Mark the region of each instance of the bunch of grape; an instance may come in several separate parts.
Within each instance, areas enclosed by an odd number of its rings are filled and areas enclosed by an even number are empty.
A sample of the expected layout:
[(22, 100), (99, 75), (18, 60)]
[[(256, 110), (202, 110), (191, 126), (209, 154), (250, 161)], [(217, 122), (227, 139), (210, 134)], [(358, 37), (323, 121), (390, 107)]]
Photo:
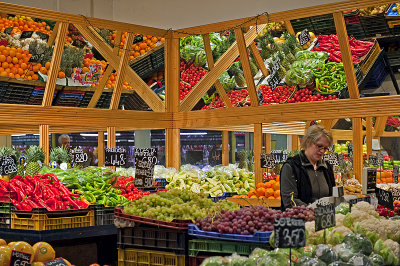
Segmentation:
[(287, 209), (283, 212), (279, 210), (278, 211), (270, 209), (264, 206), (254, 206), (256, 207), (243, 208), (239, 210), (231, 211), (222, 210), (220, 213), (214, 216), (208, 216), (201, 220), (196, 220), (196, 225), (201, 229), (205, 231), (212, 231), (222, 233), (234, 234), (251, 235), (257, 232), (273, 231), (274, 218), (290, 217), (295, 218), (303, 218), (307, 221), (311, 221), (314, 220), (314, 213), (313, 209), (302, 206), (298, 206), (291, 209)]
[(219, 213), (222, 209), (230, 210), (234, 210), (239, 208), (236, 204), (225, 200), (214, 203), (203, 193), (198, 194), (187, 190), (173, 189), (165, 192), (163, 191), (156, 194), (152, 194), (135, 201), (124, 207), (124, 212), (128, 214), (160, 220), (167, 221), (171, 221), (174, 219), (189, 219), (193, 220), (205, 218), (210, 213)]

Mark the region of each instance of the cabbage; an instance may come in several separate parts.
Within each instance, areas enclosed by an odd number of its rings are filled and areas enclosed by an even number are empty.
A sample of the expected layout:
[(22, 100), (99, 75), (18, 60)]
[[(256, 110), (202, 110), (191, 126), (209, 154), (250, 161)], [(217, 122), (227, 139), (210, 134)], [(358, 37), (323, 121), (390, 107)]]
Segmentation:
[(319, 244), (316, 248), (313, 253), (313, 256), (324, 262), (328, 264), (333, 262), (337, 260), (337, 254), (327, 245), (323, 244)]
[(368, 256), (372, 253), (373, 249), (373, 246), (370, 240), (366, 237), (364, 235), (353, 233), (354, 234), (350, 234), (345, 237), (343, 242), (347, 245), (352, 252), (357, 253), (359, 252), (363, 254)]
[(301, 266), (326, 266), (327, 264), (320, 260), (316, 258), (303, 257), (299, 259), (298, 263), (294, 264), (296, 265)]
[(373, 264), (369, 258), (363, 254), (357, 254), (353, 256), (349, 261), (351, 263), (355, 266), (373, 266)]
[(256, 266), (257, 264), (256, 262), (257, 258), (250, 258), (242, 256), (240, 256), (235, 253), (232, 256), (225, 258), (229, 260), (229, 263), (226, 265), (233, 266)]
[(268, 251), (264, 249), (259, 248), (255, 248), (249, 257), (252, 258), (258, 258), (266, 256), (269, 254), (269, 251)]
[(330, 232), (328, 235), (326, 241), (327, 239), (327, 244), (334, 245), (336, 245), (343, 242), (344, 237), (341, 233), (334, 231), (336, 232)]
[(375, 266), (376, 266), (384, 265), (384, 260), (382, 256), (378, 254), (373, 254), (369, 256), (369, 258), (373, 264)]
[(344, 215), (348, 214), (349, 212), (349, 204), (347, 203), (342, 203), (338, 205), (335, 209), (335, 213), (338, 213), (336, 214), (340, 213)]
[(345, 262), (348, 262), (353, 255), (354, 257), (354, 253), (345, 245), (347, 244), (341, 243), (343, 244), (336, 245), (333, 249), (337, 254), (339, 259)]
[(339, 261), (335, 261), (337, 262), (333, 262), (328, 265), (329, 266), (352, 266), (354, 265), (346, 262)]
[(382, 239), (378, 239), (380, 240), (377, 240), (374, 246), (374, 252), (382, 256), (386, 265), (398, 265), (398, 258), (393, 253), (384, 243)]
[(347, 214), (346, 214), (344, 219), (343, 221), (343, 225), (349, 228), (352, 228), (354, 219), (350, 213), (349, 213)]
[[(260, 258), (258, 258), (257, 262), (257, 266), (271, 266), (280, 265), (276, 259), (272, 257), (267, 255), (268, 256), (264, 256)], [(284, 263), (283, 265), (285, 265)]]
[(315, 249), (315, 246), (313, 245), (307, 245), (304, 247), (298, 248), (299, 253), (304, 256), (311, 257), (312, 257), (312, 255)]
[(374, 244), (380, 239), (379, 235), (376, 234), (371, 232), (367, 232), (366, 235), (370, 240), (372, 243), (373, 244)]
[(213, 256), (215, 257), (210, 257), (205, 259), (201, 264), (201, 266), (213, 266), (228, 265), (227, 260), (222, 257), (218, 256)]

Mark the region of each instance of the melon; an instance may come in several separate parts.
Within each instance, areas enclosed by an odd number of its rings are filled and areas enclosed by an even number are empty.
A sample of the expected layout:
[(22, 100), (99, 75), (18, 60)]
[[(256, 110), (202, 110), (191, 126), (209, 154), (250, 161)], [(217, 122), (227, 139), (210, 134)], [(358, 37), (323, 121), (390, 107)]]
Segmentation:
[(11, 255), (11, 248), (7, 246), (0, 246), (0, 266), (9, 266), (9, 263)]
[(26, 242), (22, 241), (18, 241), (20, 242), (16, 242), (12, 245), (11, 249), (17, 251), (23, 252), (25, 253), (32, 254), (31, 261), (32, 263), (33, 253), (33, 249), (31, 245)]
[(0, 239), (0, 246), (7, 246), (7, 242), (3, 239)]
[(55, 252), (52, 246), (46, 242), (37, 242), (33, 247), (34, 252), (33, 253), (33, 261), (36, 262), (44, 262), (52, 260), (56, 259), (55, 258)]

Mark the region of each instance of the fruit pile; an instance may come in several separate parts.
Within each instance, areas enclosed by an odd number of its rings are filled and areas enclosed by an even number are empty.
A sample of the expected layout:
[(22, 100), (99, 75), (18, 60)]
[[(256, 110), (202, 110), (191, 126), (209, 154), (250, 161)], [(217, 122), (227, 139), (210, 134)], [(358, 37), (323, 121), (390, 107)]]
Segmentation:
[[(187, 65), (182, 73), (181, 71), (181, 80), (191, 85), (192, 86), (196, 85), (200, 80), (207, 72), (207, 70), (201, 67), (197, 67), (192, 64), (187, 69)], [(181, 70), (182, 68), (182, 61), (181, 63)]]
[[(148, 35), (144, 35), (142, 36), (143, 40), (140, 42), (135, 43), (132, 45), (132, 49), (130, 52), (130, 57), (129, 59), (131, 60), (139, 56), (144, 54), (150, 50), (151, 48), (155, 47), (158, 42), (164, 43), (165, 39), (161, 37), (156, 37)], [(124, 45), (126, 38), (127, 34), (128, 33), (124, 32), (121, 39), (120, 46), (122, 48)], [(114, 32), (111, 36), (111, 43), (114, 44), (116, 36), (116, 32)], [(122, 54), (122, 49), (119, 50), (119, 56), (123, 55)], [(135, 36), (139, 38), (139, 35)]]
[(83, 201), (76, 198), (74, 199), (71, 197), (79, 197), (79, 195), (73, 194), (66, 186), (62, 184), (54, 174), (49, 173), (45, 175), (37, 175), (32, 177), (28, 175), (24, 177), (20, 176), (16, 176), (8, 182), (0, 180), (0, 191), (4, 193), (10, 193), (15, 192), (17, 196), (17, 199), (12, 199), (12, 203), (18, 210), (29, 211), (35, 208), (44, 208), (49, 211), (72, 209), (80, 209), (85, 208), (89, 205)]
[(376, 212), (378, 212), (380, 216), (387, 217), (389, 217), (400, 216), (400, 201), (394, 201), (393, 206), (394, 204), (394, 209), (392, 210), (382, 206), (383, 205), (378, 205)]
[(22, 16), (16, 15), (15, 17), (1, 18), (0, 19), (0, 31), (3, 32), (6, 28), (13, 27), (13, 28), (10, 35), (12, 35), (15, 33), (21, 33), (24, 31), (38, 31), (47, 34), (51, 34), (50, 28), (51, 27), (47, 26), (46, 22), (37, 22), (33, 21), (31, 17)]
[(192, 89), (193, 87), (188, 84), (181, 81), (180, 82), (180, 100), (183, 100), (186, 96)]
[(285, 85), (276, 87), (273, 91), (270, 86), (262, 85), (259, 88), (262, 93), (264, 100), (263, 105), (267, 105), (273, 103), (282, 103), (286, 101), (292, 94), (295, 89), (295, 86), (291, 86)]
[(236, 204), (225, 200), (218, 201), (217, 203), (213, 203), (204, 193), (195, 193), (188, 190), (172, 189), (167, 191), (168, 192), (163, 191), (156, 194), (151, 194), (130, 203), (124, 208), (124, 212), (128, 214), (166, 221), (171, 221), (174, 219), (193, 219), (191, 220), (201, 219), (207, 216), (207, 214), (215, 212), (222, 209), (229, 210), (234, 210), (239, 208)]
[(249, 191), (248, 195), (241, 195), (238, 197), (245, 198), (260, 198), (275, 199), (279, 199), (281, 198), (280, 193), (280, 184), (279, 177), (275, 177), (277, 178), (274, 180), (270, 180), (266, 182), (265, 183), (261, 182), (257, 184), (255, 189)]
[[(234, 90), (230, 91), (227, 95), (232, 105), (237, 107), (242, 106), (249, 106), (250, 102), (248, 93), (247, 89), (241, 89), (239, 90)], [(222, 100), (219, 96), (216, 96), (213, 100), (210, 105), (206, 105), (201, 109), (204, 110), (220, 108), (226, 108), (226, 107)]]
[(336, 100), (339, 98), (335, 95), (332, 95), (324, 96), (320, 94), (313, 95), (312, 91), (306, 88), (305, 88), (295, 92), (294, 97), (290, 99), (289, 98), (288, 103), (306, 102), (319, 101), (332, 100)]
[(395, 117), (389, 116), (386, 122), (386, 125), (393, 127), (398, 129), (400, 126), (400, 119), (397, 117)]
[(27, 50), (23, 50), (20, 48), (12, 48), (1, 45), (0, 48), (0, 76), (25, 79), (32, 80), (38, 80), (38, 76), (36, 73), (43, 67), (39, 64), (35, 63), (28, 63), (29, 60), (32, 55)]
[(393, 183), (393, 172), (389, 170), (387, 170), (379, 171), (381, 170), (377, 171), (377, 179), (376, 183), (378, 184), (383, 183)]
[(207, 216), (206, 218), (196, 221), (196, 225), (201, 229), (205, 231), (212, 231), (221, 233), (234, 234), (251, 235), (257, 232), (262, 232), (273, 231), (274, 218), (290, 217), (295, 218), (302, 218), (308, 221), (314, 220), (314, 211), (312, 208), (308, 208), (304, 206), (296, 206), (291, 209), (287, 209), (283, 212), (279, 210), (273, 210), (263, 206), (253, 206), (231, 211), (223, 210), (218, 214), (214, 216)]
[(79, 43), (78, 47), (82, 48), (87, 45), (87, 44), (84, 38), (83, 37), (73, 24), (69, 24), (67, 33), (66, 42), (69, 43), (73, 44), (77, 44)]
[(149, 195), (152, 193), (148, 191), (144, 192), (142, 190), (138, 190), (135, 186), (134, 184), (135, 178), (131, 176), (127, 177), (120, 177), (113, 185), (113, 187), (120, 190), (122, 195), (126, 198), (132, 201), (135, 200), (143, 198), (143, 196)]

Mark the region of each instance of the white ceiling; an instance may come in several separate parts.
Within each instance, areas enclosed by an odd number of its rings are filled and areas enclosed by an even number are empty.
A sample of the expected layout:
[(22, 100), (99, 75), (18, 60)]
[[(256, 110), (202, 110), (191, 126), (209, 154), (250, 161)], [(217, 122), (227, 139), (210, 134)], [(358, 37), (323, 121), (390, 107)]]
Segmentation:
[(344, 0), (282, 0), (278, 1), (274, 0), (204, 0), (200, 1), (186, 0), (147, 0), (143, 1), (131, 0), (5, 0), (4, 2), (75, 14), (77, 14), (99, 18), (164, 29), (177, 29), (208, 24), (218, 22), (254, 16), (266, 12), (273, 13), (318, 5), (343, 1)]

